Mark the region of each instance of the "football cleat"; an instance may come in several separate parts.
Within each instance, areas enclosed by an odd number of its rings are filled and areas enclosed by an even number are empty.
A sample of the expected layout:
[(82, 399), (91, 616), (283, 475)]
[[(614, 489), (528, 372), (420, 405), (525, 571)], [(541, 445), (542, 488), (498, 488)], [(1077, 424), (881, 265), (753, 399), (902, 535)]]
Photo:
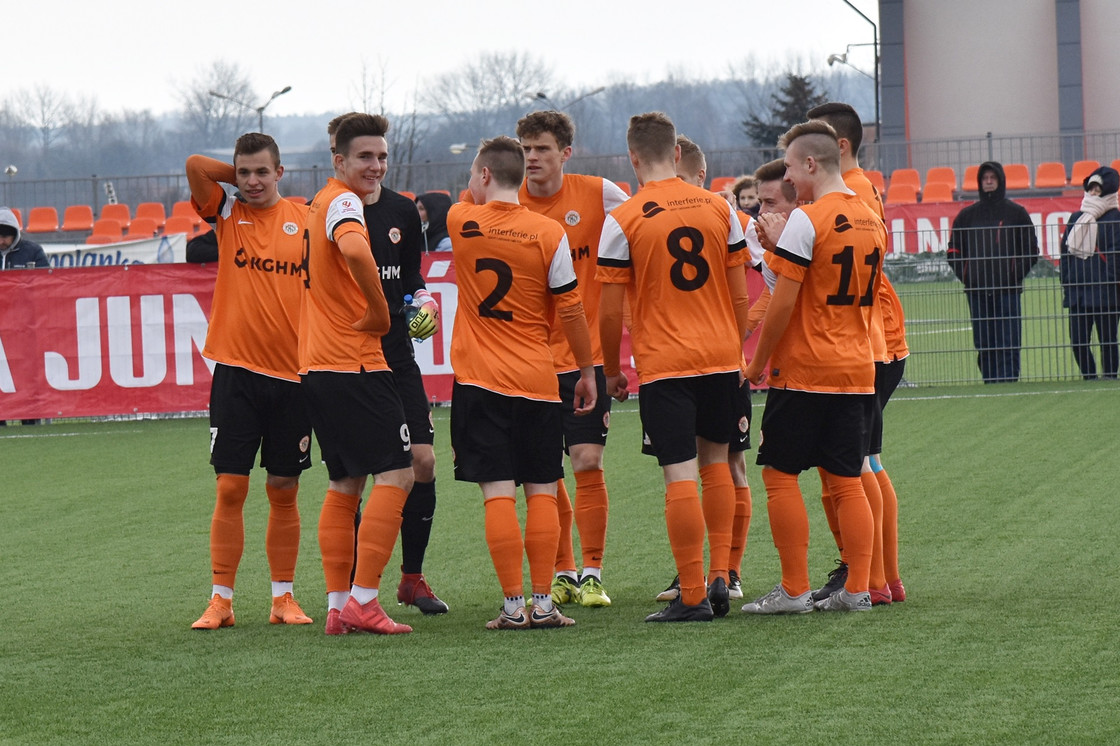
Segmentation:
[(814, 608), (812, 594), (808, 591), (795, 597), (787, 593), (780, 582), (771, 592), (741, 607), (744, 613), (765, 615), (778, 614), (801, 614), (813, 612)]
[(849, 593), (846, 588), (842, 588), (821, 601), (815, 602), (815, 607), (822, 611), (869, 611), (873, 608), (870, 593), (866, 591), (858, 593)]
[(906, 591), (901, 580), (897, 579), (888, 583), (888, 586), (891, 592), (893, 603), (905, 602), (906, 598)]
[(869, 590), (870, 599), (873, 606), (886, 605), (891, 605), (892, 601), (892, 594), (889, 585), (885, 585), (881, 588), (877, 589), (873, 588)]
[(726, 581), (717, 576), (709, 585), (707, 595), (715, 617), (722, 617), (726, 616), (730, 609), (729, 596), (729, 590)]
[(410, 633), (413, 629), (408, 625), (398, 623), (389, 618), (376, 598), (363, 605), (351, 596), (342, 610), (339, 618), (341, 623), (354, 631), (378, 634), (401, 634)]
[(559, 605), (579, 602), (580, 587), (574, 580), (565, 575), (558, 575), (553, 578), (551, 586), (551, 594), (552, 600), (555, 605)]
[(667, 602), (672, 601), (678, 598), (680, 594), (680, 581), (679, 576), (676, 576), (668, 587), (657, 595), (655, 600), (663, 602)]
[(211, 630), (226, 627), (234, 626), (235, 619), (232, 607), (232, 600), (223, 598), (219, 594), (214, 594), (202, 616), (192, 624), (192, 629), (201, 630)]
[(705, 597), (699, 604), (691, 605), (685, 605), (679, 596), (674, 599), (662, 610), (649, 615), (645, 618), (645, 622), (710, 622), (715, 617), (710, 601)]
[(580, 605), (587, 607), (606, 607), (611, 605), (611, 599), (606, 593), (599, 578), (590, 575), (581, 579), (578, 590), (579, 600)]
[(741, 599), (743, 595), (739, 573), (732, 568), (729, 572), (729, 577), (728, 590), (730, 599)]
[(822, 587), (812, 592), (813, 601), (816, 602), (827, 598), (838, 590), (843, 587), (846, 582), (848, 573), (848, 567), (846, 563), (840, 560), (836, 560), (837, 567), (828, 574), (828, 579)]
[(447, 613), (449, 609), (448, 605), (434, 594), (422, 573), (408, 573), (403, 574), (397, 590), (397, 599), (399, 604), (406, 604), (416, 606), (424, 615), (433, 615)]
[(273, 601), (269, 620), (271, 624), (288, 624), (297, 625), (310, 624), (314, 621), (304, 613), (289, 591), (281, 596), (273, 597)]
[(495, 630), (509, 629), (510, 630), (522, 630), (530, 628), (530, 621), (525, 607), (519, 607), (512, 615), (502, 610), (498, 617), (486, 623), (486, 629)]
[(349, 627), (341, 622), (341, 609), (329, 609), (325, 629), (325, 634), (330, 636), (347, 634), (351, 631)]
[(535, 629), (540, 628), (552, 628), (569, 627), (575, 624), (574, 620), (563, 615), (558, 606), (553, 605), (552, 609), (546, 612), (539, 608), (539, 606), (534, 606), (529, 618), (530, 626)]

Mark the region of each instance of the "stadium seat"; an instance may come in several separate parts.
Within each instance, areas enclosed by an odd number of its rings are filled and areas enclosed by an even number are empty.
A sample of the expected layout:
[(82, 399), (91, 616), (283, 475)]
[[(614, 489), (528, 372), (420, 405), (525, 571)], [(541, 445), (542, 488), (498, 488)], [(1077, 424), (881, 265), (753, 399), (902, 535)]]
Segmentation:
[(154, 219), (150, 217), (139, 216), (132, 219), (126, 235), (127, 240), (149, 239), (154, 237), (158, 231), (159, 227)]
[(122, 229), (120, 224), (117, 220), (110, 218), (104, 218), (96, 220), (93, 226), (91, 235), (86, 240), (86, 244), (102, 244), (118, 242), (123, 239)]
[(625, 181), (616, 181), (615, 184), (625, 193), (629, 196), (632, 196), (632, 191), (630, 183)]
[(715, 192), (720, 192), (731, 188), (738, 177), (721, 176), (723, 177), (714, 177), (711, 182), (710, 191)]
[(1029, 169), (1025, 164), (1019, 163), (1012, 163), (1008, 164), (1004, 164), (1004, 168), (1006, 183), (1006, 191), (1026, 190), (1030, 188), (1030, 173)]
[(877, 170), (865, 170), (864, 174), (878, 191), (881, 194), (885, 194), (886, 190), (885, 180), (881, 171)]
[(290, 195), (284, 198), (296, 204), (303, 205), (308, 204), (308, 200), (306, 197), (299, 195)]
[(1120, 171), (1120, 159), (1116, 159), (1111, 162), (1110, 167), (1114, 169), (1115, 170)]
[(190, 219), (193, 228), (197, 229), (202, 220), (193, 207), (190, 201), (178, 201), (173, 204), (171, 217), (185, 217)]
[(432, 191), (430, 192), (443, 194), (450, 197), (452, 193), (448, 190), (439, 189), (437, 190), (429, 190)]
[(894, 183), (893, 180), (888, 189), (885, 202), (889, 205), (910, 204), (916, 204), (918, 201), (917, 197), (918, 189), (915, 185), (908, 183)]
[(92, 230), (94, 219), (92, 208), (88, 205), (70, 205), (64, 211), (61, 230), (69, 232), (88, 232)]
[(1034, 182), (1035, 188), (1064, 188), (1068, 183), (1064, 164), (1057, 162), (1040, 162), (1036, 168)]
[(166, 212), (163, 204), (158, 202), (142, 202), (137, 205), (133, 218), (151, 218), (155, 222), (157, 230), (162, 228), (166, 220)]
[(469, 188), (465, 188), (459, 193), (458, 200), (460, 202), (464, 202), (471, 197), (471, 193)]
[(925, 183), (925, 187), (929, 186), (933, 183), (947, 183), (955, 190), (957, 186), (957, 180), (955, 170), (951, 167), (933, 167), (927, 171)]
[(28, 233), (50, 233), (59, 231), (59, 222), (57, 210), (53, 207), (45, 207), (41, 206), (32, 208), (29, 212), (27, 222), (23, 230)]
[(927, 183), (922, 193), (922, 203), (929, 203), (950, 202), (954, 201), (954, 185), (941, 181), (935, 181), (931, 183)]
[(182, 215), (178, 216), (172, 215), (165, 222), (163, 230), (163, 235), (182, 234), (186, 234), (189, 240), (195, 234), (196, 228), (191, 218)]
[(1079, 160), (1074, 163), (1071, 171), (1070, 182), (1070, 186), (1082, 187), (1085, 178), (1093, 171), (1102, 166), (1097, 160)]
[(100, 217), (102, 219), (112, 219), (118, 222), (122, 231), (127, 229), (131, 221), (131, 211), (127, 204), (120, 203), (103, 205)]
[(19, 208), (14, 208), (13, 206), (12, 210), (18, 224), (22, 231), (23, 225), (22, 214)]
[(916, 169), (910, 168), (901, 168), (892, 171), (889, 183), (889, 187), (893, 187), (897, 184), (909, 184), (913, 186), (916, 191), (920, 191), (921, 187), (920, 175)]
[(961, 184), (961, 192), (978, 192), (978, 177), (979, 165), (971, 165), (966, 168)]

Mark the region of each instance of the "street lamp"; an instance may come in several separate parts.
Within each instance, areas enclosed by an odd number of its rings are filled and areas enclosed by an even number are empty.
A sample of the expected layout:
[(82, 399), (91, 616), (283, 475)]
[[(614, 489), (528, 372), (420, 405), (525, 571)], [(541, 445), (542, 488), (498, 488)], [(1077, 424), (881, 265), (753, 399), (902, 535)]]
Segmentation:
[(465, 143), (454, 143), (449, 146), (450, 152), (455, 155), (459, 155), (469, 149), (473, 149), (477, 147), (476, 145), (472, 145)]
[[(881, 133), (880, 110), (880, 62), (878, 28), (877, 24), (868, 17), (848, 0), (841, 0), (873, 27), (873, 31), (874, 73), (873, 77), (875, 88), (875, 129), (876, 133), (875, 142), (879, 142)], [(845, 52), (841, 61), (847, 64)], [(832, 59), (833, 55), (829, 60), (829, 65), (833, 64)], [(859, 45), (849, 45), (849, 47)]]
[(601, 86), (592, 90), (582, 94), (562, 105), (558, 106), (548, 97), (546, 93), (539, 91), (534, 94), (527, 94), (530, 99), (542, 101), (554, 110), (562, 111), (585, 99), (596, 95), (605, 91), (605, 86)]
[(289, 85), (280, 90), (273, 92), (269, 99), (259, 106), (255, 107), (238, 99), (213, 90), (208, 91), (210, 96), (232, 102), (248, 110), (255, 111), (258, 115), (258, 131), (263, 133), (263, 118), (265, 109), (270, 105), (273, 100), (291, 91), (291, 86)]

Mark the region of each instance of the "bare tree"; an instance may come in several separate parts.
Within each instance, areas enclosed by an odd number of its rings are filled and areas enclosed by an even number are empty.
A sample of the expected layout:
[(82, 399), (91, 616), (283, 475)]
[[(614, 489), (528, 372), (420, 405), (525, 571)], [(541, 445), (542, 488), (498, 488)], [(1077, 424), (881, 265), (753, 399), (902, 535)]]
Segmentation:
[(28, 124), (34, 131), (40, 157), (45, 165), (50, 162), (52, 147), (63, 136), (63, 127), (72, 114), (73, 107), (65, 95), (43, 84), (39, 84), (32, 89), (24, 89), (17, 92), (15, 99), (17, 116)]
[(386, 106), (386, 98), (391, 85), (388, 76), (388, 62), (384, 57), (379, 56), (375, 66), (363, 57), (361, 63), (361, 72), (359, 80), (351, 89), (357, 101), (352, 100), (352, 105), (355, 111), (387, 115)]
[(421, 102), (424, 106), (449, 120), (475, 128), (478, 136), (496, 134), (512, 115), (523, 113), (527, 105), (527, 99), (540, 91), (547, 91), (554, 87), (554, 78), (548, 66), (542, 61), (526, 53), (512, 52), (508, 53), (483, 53), (457, 71), (438, 76), (428, 88)]
[[(235, 99), (249, 105), (253, 104), (255, 95), (248, 77), (237, 64), (222, 60), (216, 60), (208, 67), (201, 70), (193, 80), (180, 89), (179, 93), (183, 106), (182, 115), (183, 133), (187, 146), (194, 149), (220, 147), (230, 147), (236, 138), (252, 126), (253, 111), (228, 99)], [(212, 97), (211, 90), (228, 98)]]

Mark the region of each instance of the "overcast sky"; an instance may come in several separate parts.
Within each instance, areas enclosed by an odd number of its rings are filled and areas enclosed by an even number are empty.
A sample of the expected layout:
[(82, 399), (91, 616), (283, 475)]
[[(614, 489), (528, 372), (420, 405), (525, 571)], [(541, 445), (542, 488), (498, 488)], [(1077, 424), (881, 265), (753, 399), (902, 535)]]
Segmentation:
[[(849, 60), (864, 71), (871, 72), (873, 27), (841, 0), (813, 0), (692, 4), (653, 0), (563, 0), (531, 4), (493, 0), (324, 3), (311, 0), (229, 1), (218, 3), (147, 0), (103, 1), (5, 2), (0, 101), (8, 101), (17, 90), (43, 84), (70, 96), (92, 96), (105, 111), (149, 109), (156, 114), (180, 108), (177, 91), (190, 85), (217, 58), (237, 64), (251, 79), (259, 104), (285, 85), (293, 89), (269, 105), (268, 115), (318, 113), (353, 108), (360, 103), (359, 86), (363, 61), (371, 70), (384, 64), (389, 85), (388, 110), (399, 112), (427, 80), (465, 64), (484, 51), (527, 51), (552, 67), (557, 81), (579, 92), (625, 80), (649, 84), (673, 74), (693, 78), (723, 78), (753, 55), (760, 65), (784, 69), (792, 59), (822, 68), (828, 56), (854, 43)], [(879, 7), (875, 0), (851, 1), (877, 24)]]

